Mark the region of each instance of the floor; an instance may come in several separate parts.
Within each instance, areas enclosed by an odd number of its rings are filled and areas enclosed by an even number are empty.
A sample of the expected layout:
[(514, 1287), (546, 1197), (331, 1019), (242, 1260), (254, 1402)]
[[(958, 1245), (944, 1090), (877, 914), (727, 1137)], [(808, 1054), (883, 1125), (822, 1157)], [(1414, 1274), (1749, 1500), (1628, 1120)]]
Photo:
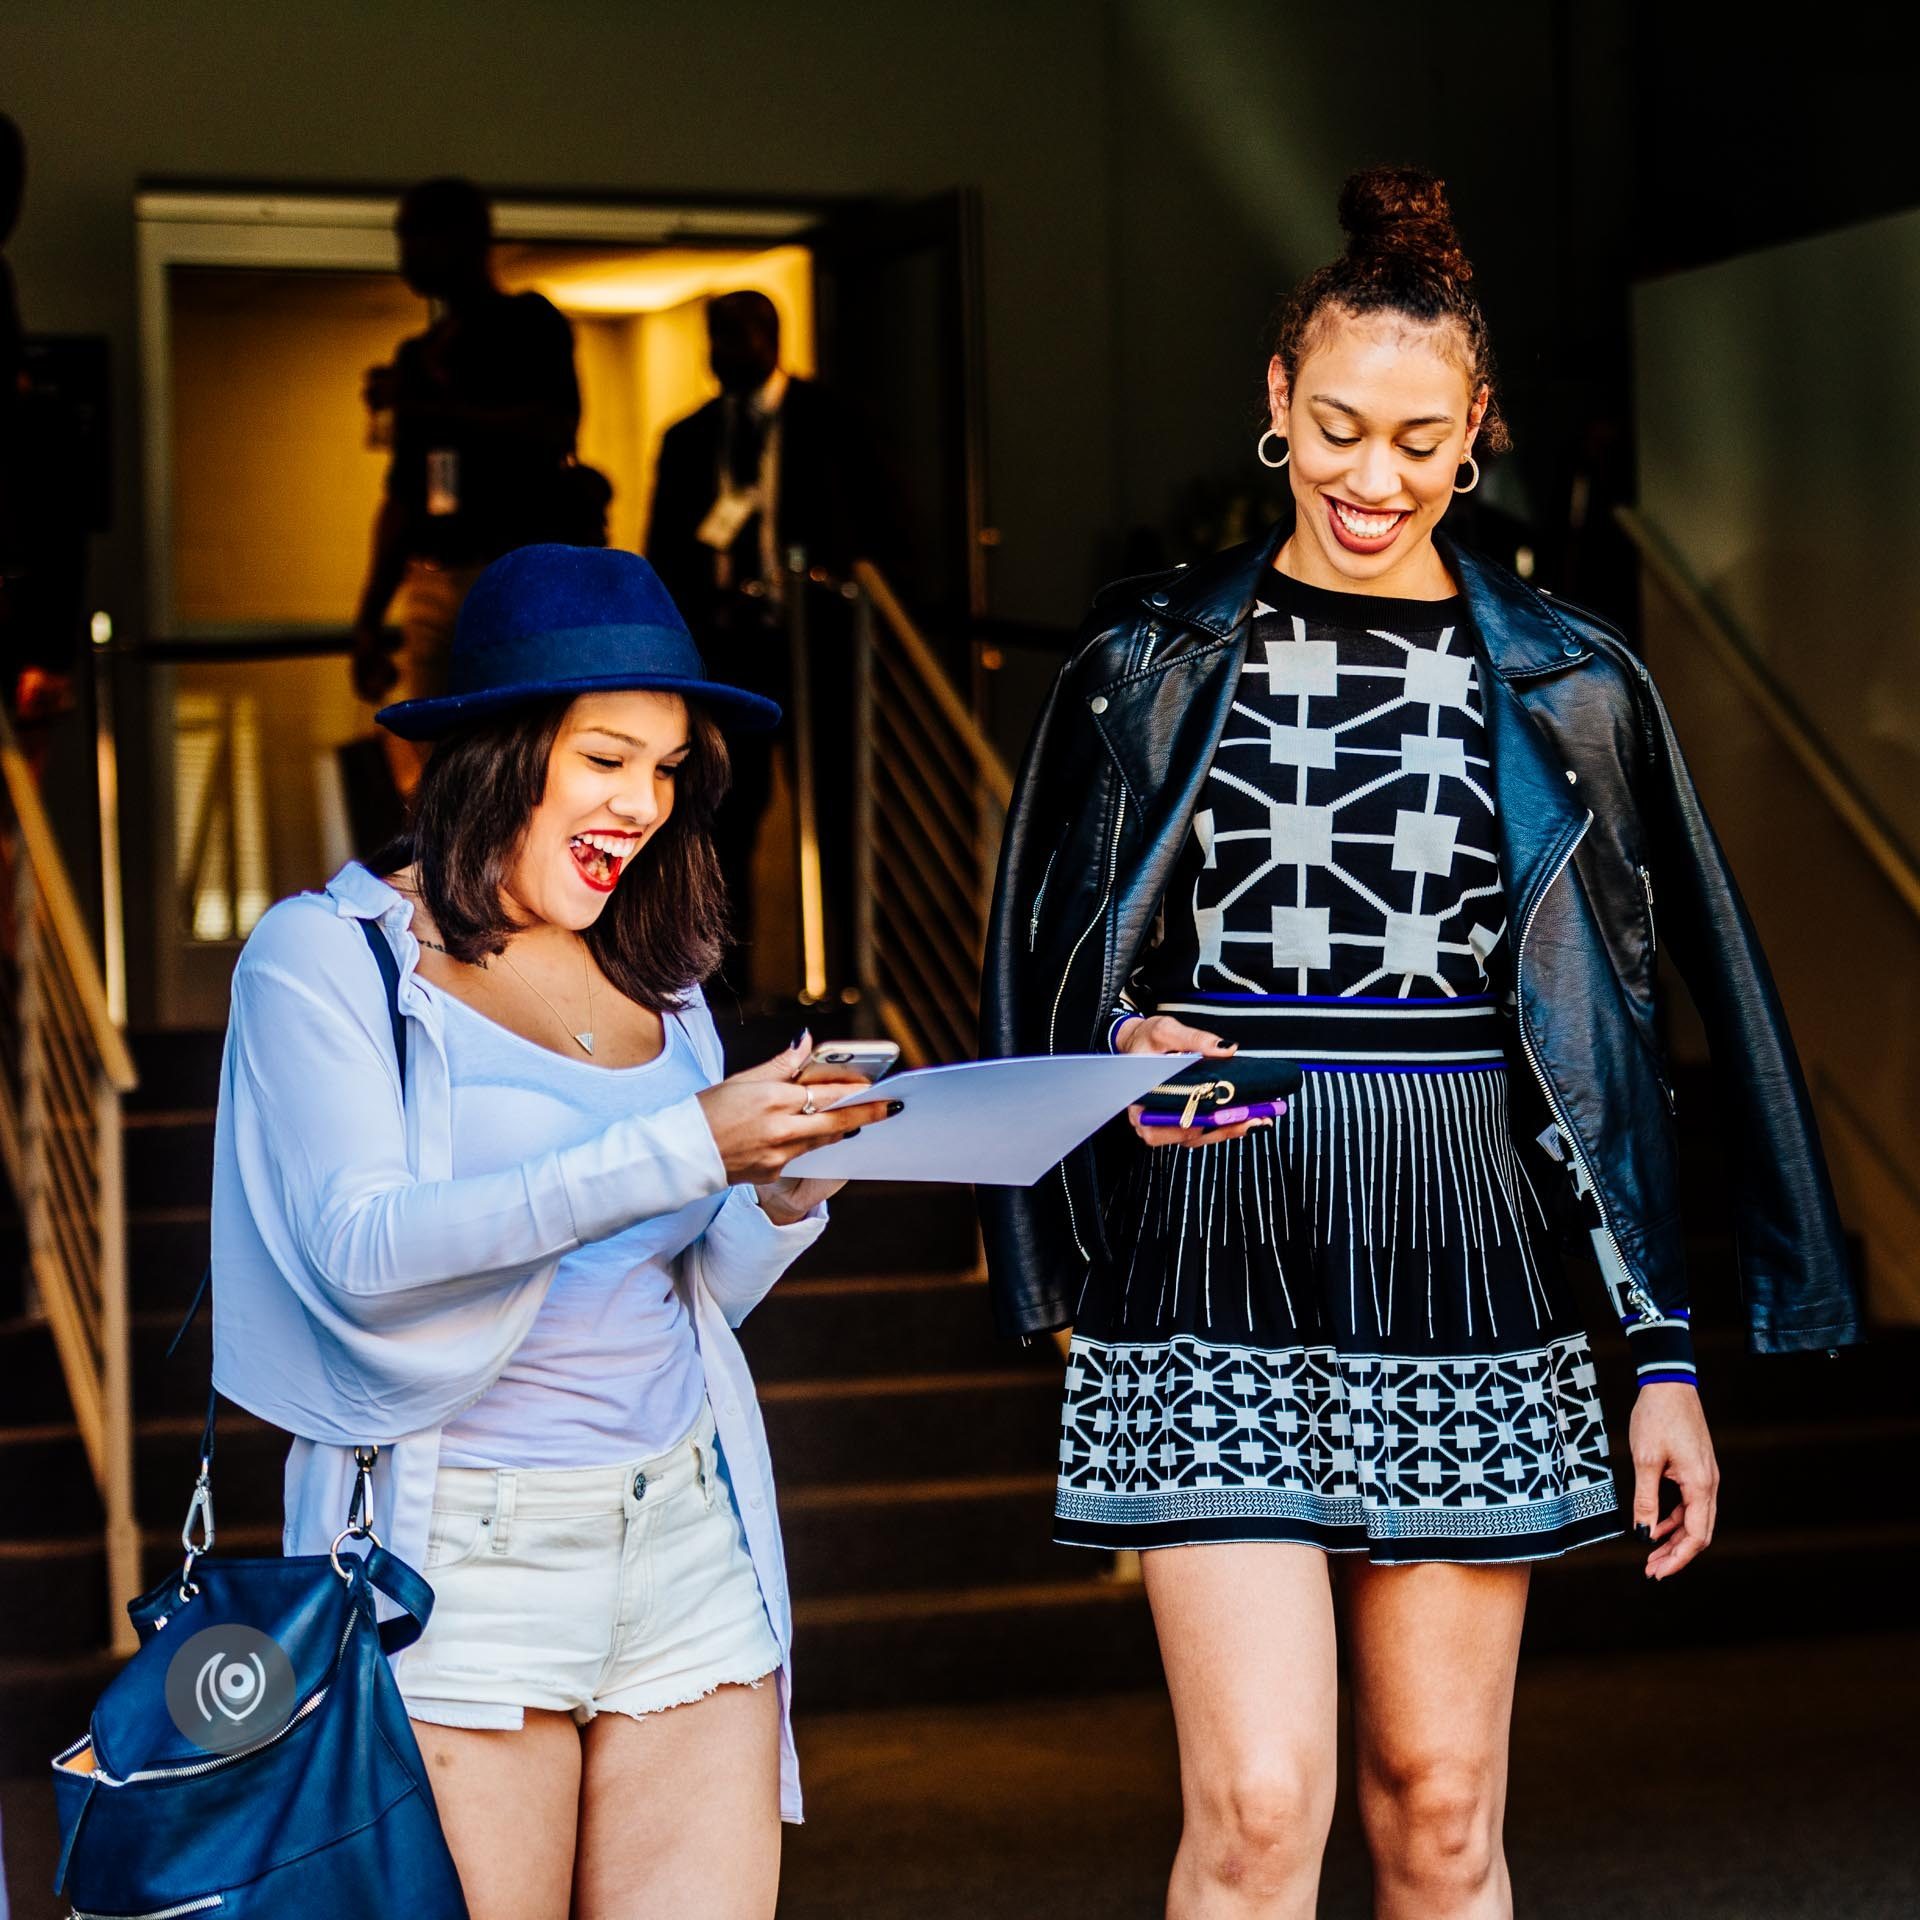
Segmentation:
[[(1920, 1633), (1703, 1652), (1530, 1661), (1522, 1674), (1507, 1829), (1518, 1911), (1532, 1920), (1909, 1920), (1920, 1911)], [(1081, 1701), (849, 1714), (802, 1720), (799, 1733), (811, 1818), (788, 1836), (781, 1920), (1147, 1920), (1161, 1913), (1165, 1872), (1178, 1827), (1171, 1721), (1160, 1696), (1120, 1695)], [(66, 1909), (44, 1891), (52, 1854), (39, 1782), (0, 1784), (15, 1920), (56, 1920)], [(1347, 1791), (1328, 1853), (1319, 1913), (1329, 1920), (1367, 1915), (1367, 1871)]]

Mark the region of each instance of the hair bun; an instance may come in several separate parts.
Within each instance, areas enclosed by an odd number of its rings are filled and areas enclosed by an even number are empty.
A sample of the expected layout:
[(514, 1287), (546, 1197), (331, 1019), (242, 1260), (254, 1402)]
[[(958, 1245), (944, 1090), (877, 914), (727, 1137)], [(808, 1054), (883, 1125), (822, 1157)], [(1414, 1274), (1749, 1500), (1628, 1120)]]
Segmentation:
[(1463, 284), (1472, 278), (1472, 266), (1461, 246), (1443, 182), (1419, 169), (1381, 166), (1357, 171), (1349, 176), (1340, 190), (1337, 211), (1339, 224), (1348, 237), (1347, 255), (1357, 261), (1380, 261), (1385, 256), (1399, 256)]

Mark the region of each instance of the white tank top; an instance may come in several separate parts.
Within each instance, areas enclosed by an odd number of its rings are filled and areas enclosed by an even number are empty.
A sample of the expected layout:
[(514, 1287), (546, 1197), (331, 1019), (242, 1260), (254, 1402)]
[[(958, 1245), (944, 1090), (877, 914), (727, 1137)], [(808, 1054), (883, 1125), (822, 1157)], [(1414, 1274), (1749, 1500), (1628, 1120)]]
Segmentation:
[[(537, 1469), (615, 1464), (667, 1451), (693, 1426), (704, 1394), (704, 1374), (691, 1320), (673, 1281), (672, 1260), (703, 1232), (725, 1198), (723, 1192), (564, 1254), (533, 1324), (494, 1385), (443, 1427), (439, 1460), (445, 1466)], [(657, 1111), (684, 1100), (709, 1084), (679, 1020), (665, 1016), (663, 1052), (653, 1061), (619, 1070), (566, 1058), (503, 1027), (450, 994), (427, 986), (450, 1009), (444, 1023), (451, 1084), (454, 1176), (499, 1172), (591, 1138), (626, 1114)]]

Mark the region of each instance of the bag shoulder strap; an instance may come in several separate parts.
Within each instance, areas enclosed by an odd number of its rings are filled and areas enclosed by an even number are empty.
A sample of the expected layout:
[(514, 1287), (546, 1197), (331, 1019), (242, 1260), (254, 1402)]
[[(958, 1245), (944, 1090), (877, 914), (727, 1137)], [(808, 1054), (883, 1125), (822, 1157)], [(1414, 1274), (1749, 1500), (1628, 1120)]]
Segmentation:
[[(361, 918), (356, 922), (374, 956), (384, 986), (403, 1102), (405, 1095), (407, 1051), (406, 1022), (399, 1004), (400, 968), (375, 919)], [(195, 1322), (210, 1290), (212, 1271), (210, 1260), (201, 1276), (183, 1318), (165, 1353), (170, 1359)], [(218, 1394), (210, 1385), (201, 1447), (202, 1475), (206, 1475), (212, 1460)]]
[(396, 958), (374, 919), (362, 918), (357, 923), (374, 957), (383, 981), (403, 1100), (406, 1078), (407, 1050), (406, 1022), (399, 1003), (400, 976)]
[(424, 1631), (434, 1605), (434, 1590), (421, 1575), (382, 1546), (372, 1546), (363, 1557), (369, 1583), (405, 1610), (381, 1623), (378, 1630), (383, 1651), (391, 1655), (413, 1644)]

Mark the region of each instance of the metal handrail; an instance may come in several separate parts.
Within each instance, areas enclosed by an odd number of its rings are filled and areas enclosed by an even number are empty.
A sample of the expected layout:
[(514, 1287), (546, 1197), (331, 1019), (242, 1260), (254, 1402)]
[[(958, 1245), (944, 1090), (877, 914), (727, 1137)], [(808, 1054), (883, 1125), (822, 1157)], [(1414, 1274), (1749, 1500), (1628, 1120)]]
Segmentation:
[(930, 693), (958, 742), (1004, 815), (1012, 796), (1013, 776), (996, 749), (955, 690), (934, 649), (921, 634), (876, 566), (863, 560), (853, 567), (855, 581), (883, 618), (893, 638), (923, 687)]
[(910, 1066), (969, 1057), (977, 1045), (979, 980), (999, 846), (1013, 787), (1012, 773), (955, 688), (936, 653), (877, 568), (864, 560), (853, 567), (856, 710), (855, 949), (858, 982)]
[(121, 1100), (137, 1085), (137, 1075), (33, 773), (4, 717), (0, 715), (0, 861), (8, 869), (0, 896), (0, 929), (10, 976), (0, 1003), (0, 1159), (24, 1215), (35, 1304), (51, 1330), (105, 1518), (106, 1574), (113, 1649), (130, 1653), (137, 1640), (119, 1602), (141, 1586), (134, 1500), (126, 1219)]
[(1670, 540), (1650, 519), (1630, 507), (1618, 506), (1613, 515), (1650, 571), (1711, 647), (1720, 664), (1756, 706), (1768, 724), (1860, 844), (1911, 913), (1920, 918), (1920, 865), (1872, 800), (1762, 662), (1752, 644), (1715, 605)]

